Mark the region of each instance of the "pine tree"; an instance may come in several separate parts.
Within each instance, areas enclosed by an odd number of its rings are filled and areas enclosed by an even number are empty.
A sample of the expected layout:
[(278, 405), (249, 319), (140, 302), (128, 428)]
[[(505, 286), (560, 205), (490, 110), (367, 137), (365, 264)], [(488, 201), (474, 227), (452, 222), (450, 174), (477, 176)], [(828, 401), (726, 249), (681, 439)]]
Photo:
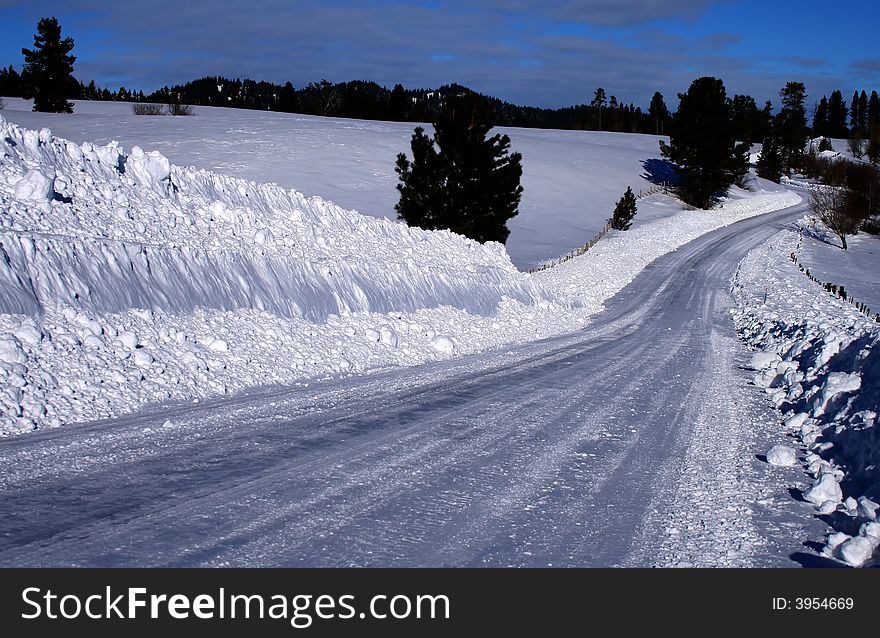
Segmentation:
[(611, 227), (616, 230), (624, 231), (629, 229), (636, 214), (637, 210), (636, 198), (630, 186), (628, 186), (624, 194), (617, 203), (613, 212), (612, 216), (608, 221)]
[(480, 242), (495, 241), (505, 243), (509, 233), (506, 222), (517, 214), (522, 191), (520, 183), (522, 172), (520, 153), (509, 153), (510, 141), (507, 135), (487, 136), (493, 125), (492, 109), (485, 99), (475, 93), (448, 97), (434, 124), (435, 131), (433, 139), (428, 137), (423, 128), (416, 128), (411, 140), (412, 162), (402, 153), (398, 155), (395, 169), (401, 182), (396, 186), (401, 196), (395, 207), (399, 217), (408, 224), (426, 229), (448, 229)]
[(860, 137), (861, 127), (863, 117), (860, 111), (859, 91), (855, 91), (850, 104), (850, 127), (852, 136), (857, 138)]
[(34, 98), (33, 111), (71, 113), (74, 105), (66, 100), (74, 90), (75, 82), (72, 75), (75, 56), (69, 55), (74, 46), (73, 38), (68, 37), (61, 40), (61, 28), (55, 17), (40, 19), (37, 28), (37, 33), (34, 37), (34, 50), (21, 49), (25, 62), (23, 74), (26, 78), (27, 98)]
[(735, 137), (740, 141), (754, 143), (766, 136), (766, 121), (762, 112), (758, 108), (753, 97), (746, 95), (735, 95), (730, 102), (731, 116), (731, 123)]
[(804, 84), (799, 82), (788, 82), (780, 92), (782, 106), (774, 121), (775, 134), (779, 139), (785, 171), (789, 171), (800, 165), (803, 157), (807, 136), (806, 111), (804, 106), (806, 97)]
[(866, 106), (866, 116), (868, 131), (867, 156), (874, 165), (880, 165), (880, 97), (875, 89), (871, 94)]
[(297, 112), (299, 105), (296, 91), (292, 83), (288, 81), (279, 91), (277, 108), (279, 111), (291, 113)]
[(860, 129), (867, 132), (869, 124), (868, 118), (869, 112), (869, 101), (865, 90), (862, 90), (859, 97), (859, 101)]
[(772, 134), (773, 130), (773, 109), (771, 101), (767, 100), (763, 108), (761, 110), (756, 131), (761, 133), (754, 138), (756, 139), (764, 139)]
[(869, 160), (876, 165), (880, 165), (880, 125), (875, 125), (870, 134), (868, 140), (866, 152)]
[(874, 128), (880, 126), (880, 97), (875, 89), (871, 94), (871, 95), (868, 101), (867, 112), (868, 128)]
[(605, 107), (607, 102), (606, 99), (606, 92), (602, 87), (596, 89), (591, 105), (596, 110), (598, 126), (597, 126), (598, 130), (602, 131), (602, 111)]
[(0, 68), (0, 95), (11, 97), (22, 97), (23, 93), (23, 88), (21, 76), (11, 64), (7, 69)]
[(664, 135), (665, 124), (669, 117), (669, 111), (662, 95), (659, 91), (654, 93), (649, 106), (649, 117), (654, 121), (655, 127), (655, 135)]
[(847, 106), (842, 94), (839, 90), (834, 90), (828, 102), (828, 132), (821, 134), (830, 137), (841, 139), (845, 139), (849, 133), (846, 123), (847, 111)]
[(779, 142), (776, 138), (771, 136), (765, 139), (757, 159), (756, 168), (757, 175), (770, 181), (779, 182), (783, 174), (783, 158)]
[(406, 120), (408, 107), (406, 95), (404, 88), (401, 84), (396, 84), (391, 93), (389, 99), (389, 116), (392, 121), (402, 121)]
[(816, 106), (813, 117), (812, 131), (814, 136), (825, 136), (829, 135), (829, 124), (828, 120), (829, 116), (829, 108), (827, 96), (823, 96)]
[(701, 208), (708, 208), (715, 197), (744, 176), (748, 170), (748, 143), (737, 144), (731, 123), (730, 108), (723, 82), (713, 77), (704, 77), (694, 80), (686, 94), (679, 94), (679, 106), (672, 118), (669, 144), (660, 141), (661, 154), (677, 166), (680, 178), (679, 193), (685, 202)]

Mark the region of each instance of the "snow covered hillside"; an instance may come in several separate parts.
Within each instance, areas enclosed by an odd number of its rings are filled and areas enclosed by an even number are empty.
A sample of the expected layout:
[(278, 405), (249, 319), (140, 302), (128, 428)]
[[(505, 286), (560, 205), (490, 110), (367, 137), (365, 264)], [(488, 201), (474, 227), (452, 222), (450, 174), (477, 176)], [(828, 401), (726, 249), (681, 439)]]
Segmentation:
[(840, 240), (826, 227), (818, 221), (805, 221), (801, 224), (803, 239), (799, 253), (799, 262), (821, 281), (844, 287), (849, 295), (866, 304), (876, 313), (880, 313), (880, 237), (864, 233), (847, 237), (848, 249), (844, 252), (840, 246)]
[[(801, 198), (786, 191), (740, 192), (716, 211), (685, 211), (625, 233), (612, 232), (593, 252), (536, 276), (518, 272), (500, 244), (482, 245), (445, 231), (426, 232), (384, 219), (375, 219), (293, 191), (170, 164), (164, 156), (135, 147), (127, 154), (118, 144), (80, 146), (53, 136), (49, 129), (28, 130), (0, 119), (0, 434), (120, 415), (151, 403), (196, 399), (259, 386), (421, 363), (577, 330), (651, 260), (707, 231), (743, 218), (794, 204)], [(658, 195), (664, 206), (677, 206), (670, 198)]]
[[(780, 443), (769, 450), (766, 458), (772, 465), (801, 465), (808, 476), (802, 494), (828, 522), (830, 528), (823, 554), (853, 566), (875, 563), (880, 539), (880, 523), (877, 518), (880, 495), (880, 426), (880, 325), (809, 279), (789, 257), (798, 254), (808, 239), (801, 238), (802, 224), (776, 234), (771, 241), (752, 251), (742, 263), (733, 281), (733, 291), (738, 306), (734, 315), (741, 336), (759, 350), (752, 359), (756, 385), (764, 389), (781, 412)], [(832, 264), (824, 265), (831, 280), (844, 280), (857, 262), (840, 263), (841, 272), (834, 273)]]
[[(394, 206), (398, 200), (394, 163), (397, 153), (409, 152), (414, 123), (364, 121), (212, 107), (196, 107), (193, 117), (153, 117), (133, 115), (129, 103), (75, 101), (74, 114), (32, 113), (30, 101), (6, 97), (5, 118), (33, 130), (48, 126), (56, 135), (80, 143), (106, 144), (115, 140), (127, 149), (136, 146), (160, 152), (176, 165), (191, 166), (263, 183), (272, 182), (380, 218), (396, 218)], [(523, 270), (564, 254), (588, 242), (602, 227), (628, 185), (637, 193), (656, 187), (647, 177), (650, 171), (654, 182), (670, 178), (667, 167), (660, 159), (657, 136), (601, 132), (498, 128), (511, 137), (513, 150), (523, 153), (523, 195), (519, 215), (509, 222), (511, 234), (506, 247), (513, 263)], [(680, 212), (680, 203), (661, 197), (640, 200), (633, 228)]]

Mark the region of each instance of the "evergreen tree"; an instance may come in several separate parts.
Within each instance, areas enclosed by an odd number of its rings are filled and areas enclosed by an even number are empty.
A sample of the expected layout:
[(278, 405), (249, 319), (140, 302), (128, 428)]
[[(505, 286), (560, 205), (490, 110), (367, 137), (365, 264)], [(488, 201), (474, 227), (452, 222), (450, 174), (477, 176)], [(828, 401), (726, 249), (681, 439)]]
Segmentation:
[(771, 136), (763, 141), (762, 149), (759, 154), (757, 159), (756, 168), (757, 175), (765, 179), (776, 182), (780, 181), (783, 174), (783, 158), (779, 142), (776, 138)]
[(0, 68), (0, 95), (11, 97), (22, 97), (24, 89), (21, 76), (11, 64), (7, 69)]
[(772, 134), (773, 130), (773, 109), (771, 101), (767, 100), (760, 112), (759, 126), (757, 130), (761, 133), (754, 139), (764, 139)]
[(753, 143), (764, 138), (767, 134), (767, 122), (762, 112), (758, 108), (753, 97), (746, 95), (735, 95), (730, 102), (731, 114), (731, 123), (734, 135), (738, 141)]
[(612, 95), (609, 100), (608, 107), (608, 115), (606, 127), (609, 131), (620, 131), (621, 119), (620, 109), (622, 105), (618, 103), (616, 96)]
[(598, 130), (602, 131), (602, 111), (607, 102), (605, 89), (600, 87), (596, 89), (591, 105), (595, 110), (598, 124), (597, 125)]
[(872, 129), (876, 127), (880, 126), (880, 97), (875, 89), (871, 94), (871, 95), (868, 101), (867, 111), (868, 127)]
[(808, 128), (807, 130), (805, 103), (806, 96), (804, 84), (799, 82), (788, 82), (780, 92), (782, 106), (774, 121), (775, 133), (778, 137), (783, 158), (783, 164), (786, 171), (799, 166), (802, 160), (806, 143)]
[(855, 90), (850, 105), (850, 127), (853, 137), (858, 138), (863, 137), (862, 129), (862, 125), (864, 118), (861, 113), (860, 106), (859, 92)]
[(429, 229), (448, 229), (480, 242), (495, 241), (505, 243), (509, 233), (506, 222), (517, 214), (522, 191), (520, 183), (522, 172), (520, 153), (509, 153), (510, 141), (507, 135), (487, 136), (493, 125), (493, 116), (490, 107), (484, 98), (472, 93), (448, 98), (434, 124), (435, 132), (432, 140), (421, 127), (416, 128), (411, 140), (412, 162), (402, 153), (398, 155), (395, 169), (401, 182), (396, 186), (401, 196), (395, 207), (399, 217), (409, 225)]
[(389, 99), (389, 118), (393, 121), (405, 121), (407, 117), (408, 106), (406, 94), (404, 88), (401, 84), (396, 84), (391, 93)]
[(880, 165), (880, 125), (875, 125), (870, 134), (868, 140), (866, 152), (868, 158), (874, 165)]
[(669, 117), (669, 111), (662, 95), (659, 91), (654, 93), (649, 106), (649, 117), (654, 121), (654, 134), (663, 136), (666, 123)]
[(867, 132), (869, 125), (868, 117), (869, 101), (865, 90), (862, 90), (859, 97), (860, 130)]
[(829, 106), (827, 97), (823, 96), (816, 106), (813, 118), (812, 130), (814, 136), (825, 136), (829, 135)]
[(868, 129), (867, 155), (869, 160), (876, 165), (880, 165), (880, 99), (876, 90), (873, 90), (866, 106), (866, 121)]
[(299, 106), (296, 91), (291, 82), (287, 81), (278, 94), (278, 101), (277, 108), (279, 111), (291, 113), (297, 112)]
[(21, 49), (25, 62), (23, 74), (26, 78), (26, 97), (34, 99), (33, 111), (52, 112), (73, 112), (73, 106), (66, 98), (75, 90), (75, 81), (72, 76), (75, 56), (69, 55), (74, 46), (73, 38), (68, 37), (61, 40), (61, 28), (55, 17), (41, 19), (37, 26), (37, 33), (34, 37), (34, 50)]
[(661, 153), (678, 167), (680, 179), (679, 192), (684, 201), (701, 208), (708, 208), (715, 197), (745, 175), (748, 169), (748, 143), (737, 144), (731, 124), (730, 107), (722, 80), (712, 77), (702, 77), (692, 83), (687, 93), (679, 94), (679, 106), (671, 121), (670, 143), (660, 142)]
[(828, 131), (822, 134), (832, 138), (845, 139), (849, 133), (846, 123), (847, 111), (847, 105), (839, 90), (834, 90), (828, 102)]
[(636, 214), (637, 210), (636, 198), (630, 186), (617, 203), (613, 212), (612, 216), (608, 221), (613, 229), (624, 231), (629, 229)]

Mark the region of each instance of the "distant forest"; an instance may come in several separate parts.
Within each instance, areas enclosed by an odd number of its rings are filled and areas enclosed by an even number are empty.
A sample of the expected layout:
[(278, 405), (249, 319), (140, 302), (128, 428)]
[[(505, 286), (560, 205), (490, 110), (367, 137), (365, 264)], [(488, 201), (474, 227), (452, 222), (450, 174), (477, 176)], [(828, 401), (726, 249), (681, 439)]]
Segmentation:
[[(72, 79), (67, 99), (215, 106), (359, 119), (414, 122), (434, 122), (448, 96), (477, 93), (457, 83), (435, 89), (405, 89), (400, 83), (390, 89), (369, 81), (354, 81), (334, 84), (324, 80), (297, 89), (289, 82), (283, 85), (262, 81), (234, 79), (212, 76), (193, 80), (182, 85), (166, 86), (149, 94), (120, 87), (117, 91)], [(489, 96), (483, 96), (492, 107), (496, 126), (576, 130), (598, 130), (634, 133), (663, 134), (668, 132), (671, 114), (661, 93), (655, 93), (647, 109), (620, 101), (613, 95), (606, 97), (605, 89), (597, 88), (591, 103), (553, 109), (517, 105)], [(814, 134), (841, 138), (866, 136), (867, 123), (877, 119), (878, 101), (877, 91), (856, 93), (849, 108), (838, 90), (828, 100), (825, 96), (815, 104), (810, 121)], [(761, 142), (771, 133), (774, 109), (768, 100), (761, 108), (750, 95), (736, 95), (729, 99), (732, 126), (738, 140)], [(0, 69), (0, 95), (15, 97), (24, 95), (24, 78), (11, 66)]]
[[(93, 80), (87, 84), (75, 81), (70, 88), (68, 99), (123, 101), (166, 104), (177, 103), (201, 106), (216, 106), (374, 120), (421, 122), (433, 121), (447, 96), (476, 92), (455, 83), (435, 89), (405, 89), (399, 84), (390, 90), (374, 82), (356, 81), (335, 84), (322, 80), (296, 90), (290, 82), (280, 85), (262, 81), (231, 79), (220, 77), (204, 77), (181, 85), (167, 86), (149, 94), (121, 87), (117, 91), (98, 87)], [(497, 125), (557, 129), (578, 129), (652, 133), (662, 132), (668, 118), (665, 108), (654, 117), (633, 104), (624, 104), (612, 96), (602, 106), (581, 105), (556, 109), (547, 109), (516, 105), (484, 95), (493, 108)], [(0, 69), (0, 95), (19, 98), (23, 93), (22, 77), (11, 65), (8, 69)]]

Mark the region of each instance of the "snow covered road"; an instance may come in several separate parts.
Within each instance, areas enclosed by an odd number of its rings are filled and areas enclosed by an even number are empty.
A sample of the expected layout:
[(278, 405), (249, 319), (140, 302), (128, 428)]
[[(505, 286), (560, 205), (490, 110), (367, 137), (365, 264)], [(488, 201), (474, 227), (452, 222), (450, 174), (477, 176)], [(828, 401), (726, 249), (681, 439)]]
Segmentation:
[(276, 388), (92, 424), (46, 430), (0, 442), (0, 565), (327, 565), (413, 566), (418, 565), (741, 565), (784, 564), (785, 558), (768, 551), (762, 531), (753, 523), (755, 435), (772, 415), (760, 394), (745, 386), (750, 375), (737, 367), (749, 358), (736, 338), (730, 315), (729, 278), (747, 251), (805, 212), (803, 205), (715, 230), (652, 264), (580, 333), (450, 361), (292, 389)]

